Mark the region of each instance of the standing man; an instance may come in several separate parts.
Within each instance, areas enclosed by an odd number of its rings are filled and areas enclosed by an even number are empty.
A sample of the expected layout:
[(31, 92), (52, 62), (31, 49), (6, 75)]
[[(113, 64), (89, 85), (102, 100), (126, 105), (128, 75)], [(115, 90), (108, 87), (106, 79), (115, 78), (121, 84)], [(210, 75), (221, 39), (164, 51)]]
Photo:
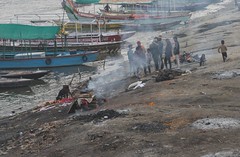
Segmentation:
[[(137, 46), (135, 52), (136, 59), (138, 63), (138, 68), (141, 68), (139, 67), (143, 67), (145, 76), (147, 74), (146, 67), (146, 51), (144, 47), (139, 40), (137, 43)], [(139, 69), (137, 70), (137, 74), (138, 72)]]
[(179, 60), (180, 48), (178, 40), (176, 36), (173, 37), (174, 41), (174, 53), (177, 64), (177, 69), (180, 69), (180, 61)]
[(155, 71), (158, 71), (159, 69), (159, 61), (160, 57), (159, 48), (158, 39), (156, 36), (153, 41), (150, 45), (149, 47), (149, 51), (151, 52), (155, 67)]
[(223, 44), (225, 44), (224, 40), (221, 40), (221, 46), (219, 46), (218, 51), (220, 53), (222, 53), (223, 62), (225, 62), (227, 58), (227, 47)]
[(134, 61), (134, 53), (132, 49), (132, 44), (128, 45), (128, 47), (129, 49), (127, 53), (129, 62), (129, 67), (130, 71), (129, 69), (131, 75), (133, 73), (134, 74), (135, 73), (135, 69), (134, 66), (135, 68)]
[(152, 55), (150, 50), (148, 47), (146, 55), (146, 59), (147, 65), (146, 66), (150, 75), (151, 72), (151, 67)]
[(164, 61), (166, 69), (168, 69), (167, 65), (169, 62), (170, 70), (172, 68), (171, 64), (172, 50), (172, 45), (169, 39), (166, 39), (166, 42), (165, 55)]
[(162, 37), (160, 34), (159, 37), (156, 39), (158, 39), (159, 53), (160, 57), (159, 55), (160, 58), (159, 59), (160, 63), (159, 63), (161, 67), (162, 70), (164, 68), (163, 59), (162, 54), (163, 56), (163, 46)]

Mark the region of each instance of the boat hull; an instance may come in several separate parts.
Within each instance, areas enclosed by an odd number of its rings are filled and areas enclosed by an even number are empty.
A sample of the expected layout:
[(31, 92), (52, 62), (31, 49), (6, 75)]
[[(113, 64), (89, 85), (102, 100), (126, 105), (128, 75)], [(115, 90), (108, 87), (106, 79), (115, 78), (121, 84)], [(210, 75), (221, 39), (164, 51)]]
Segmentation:
[(14, 54), (10, 52), (16, 52), (15, 54), (21, 52), (27, 52), (31, 50), (31, 52), (35, 52), (44, 51), (47, 53), (45, 54), (51, 54), (49, 53), (55, 54), (59, 53), (64, 52), (67, 50), (72, 51), (98, 51), (102, 53), (106, 53), (109, 54), (114, 53), (118, 53), (121, 48), (121, 45), (125, 42), (123, 41), (118, 41), (114, 42), (102, 42), (84, 43), (80, 43), (76, 42), (66, 43), (66, 45), (61, 43), (57, 43), (56, 47), (53, 42), (43, 46), (38, 47), (40, 46), (37, 44), (12, 46), (8, 45), (0, 45), (0, 58), (4, 53), (5, 57), (7, 54)]
[(14, 79), (0, 78), (0, 88), (4, 89), (7, 88), (14, 88), (21, 87), (25, 87), (29, 86), (32, 81), (31, 79)]
[(7, 73), (9, 74), (1, 75), (1, 77), (8, 78), (19, 78), (34, 79), (38, 79), (48, 74), (49, 73), (51, 72), (48, 70), (38, 70), (36, 71), (23, 71), (11, 72)]
[(98, 58), (99, 53), (97, 52), (95, 52), (93, 53), (82, 54), (76, 55), (58, 56), (54, 57), (36, 58), (17, 59), (1, 59), (0, 62), (0, 69), (17, 69), (36, 68), (51, 68), (58, 67), (71, 66), (84, 64), (84, 63), (96, 61)]

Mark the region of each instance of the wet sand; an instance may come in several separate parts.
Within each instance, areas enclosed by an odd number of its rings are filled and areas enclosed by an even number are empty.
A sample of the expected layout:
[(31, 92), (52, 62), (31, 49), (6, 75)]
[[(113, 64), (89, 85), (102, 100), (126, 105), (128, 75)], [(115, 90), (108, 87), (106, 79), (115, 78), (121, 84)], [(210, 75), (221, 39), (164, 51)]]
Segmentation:
[[(155, 72), (143, 78), (146, 84), (143, 88), (139, 88), (129, 91), (125, 91), (128, 85), (135, 81), (134, 79), (125, 79), (119, 88), (120, 92), (118, 95), (111, 98), (103, 105), (96, 109), (89, 112), (79, 112), (69, 115), (67, 112), (70, 106), (60, 106), (49, 110), (38, 112), (31, 110), (10, 117), (0, 119), (0, 141), (1, 147), (0, 152), (0, 156), (12, 157), (19, 156), (33, 156), (61, 157), (68, 156), (73, 157), (80, 156), (84, 157), (95, 156), (99, 156), (132, 157), (136, 156), (153, 157), (178, 157), (182, 156), (187, 157), (199, 157), (207, 155), (211, 157), (218, 152), (228, 152), (224, 155), (231, 153), (236, 156), (239, 156), (240, 131), (238, 127), (214, 129), (206, 130), (193, 127), (193, 123), (199, 119), (210, 118), (232, 118), (238, 120), (240, 119), (239, 96), (240, 91), (238, 74), (240, 54), (238, 52), (240, 47), (239, 26), (239, 12), (232, 2), (226, 8), (208, 16), (192, 21), (184, 28), (176, 30), (175, 34), (179, 34), (179, 39), (182, 51), (192, 52), (200, 54), (205, 53), (207, 60), (206, 64), (200, 67), (198, 63), (186, 63), (181, 65), (181, 70), (187, 70), (188, 72), (171, 80), (159, 82), (155, 81), (156, 74)], [(228, 48), (229, 61), (223, 63), (221, 55), (217, 51), (218, 46), (223, 38)], [(235, 74), (228, 78), (222, 77), (220, 80), (215, 77), (218, 72), (235, 70)], [(206, 122), (205, 125), (209, 126), (212, 122)], [(168, 34), (163, 34), (166, 38)]]

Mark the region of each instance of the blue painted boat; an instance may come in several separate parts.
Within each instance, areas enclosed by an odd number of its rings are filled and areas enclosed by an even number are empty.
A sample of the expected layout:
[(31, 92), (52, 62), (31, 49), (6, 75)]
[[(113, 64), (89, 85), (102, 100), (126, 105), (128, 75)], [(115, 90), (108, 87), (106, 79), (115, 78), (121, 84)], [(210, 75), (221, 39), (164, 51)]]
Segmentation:
[[(0, 24), (0, 38), (3, 42), (1, 47), (0, 56), (0, 69), (14, 69), (37, 68), (47, 68), (67, 66), (81, 65), (83, 63), (96, 61), (98, 59), (99, 51), (82, 51), (75, 49), (70, 51), (70, 49), (64, 46), (65, 51), (58, 51), (57, 47), (53, 47), (54, 51), (35, 51), (31, 43), (37, 40), (41, 40), (45, 42), (48, 40), (56, 40), (56, 36), (60, 30), (60, 26), (35, 26), (15, 24)], [(30, 43), (30, 46), (26, 46), (18, 48), (14, 45), (18, 44), (15, 42), (26, 43)]]
[(45, 52), (41, 52), (23, 53), (19, 53), (14, 56), (14, 58), (0, 59), (0, 69), (17, 69), (36, 68), (49, 68), (58, 67), (69, 66), (80, 65), (87, 62), (92, 62), (97, 60), (98, 58), (99, 52), (97, 51), (87, 51), (83, 53), (81, 51), (80, 53), (76, 52), (76, 54), (71, 54), (67, 52), (63, 52), (65, 53), (64, 55), (60, 55), (48, 57)]

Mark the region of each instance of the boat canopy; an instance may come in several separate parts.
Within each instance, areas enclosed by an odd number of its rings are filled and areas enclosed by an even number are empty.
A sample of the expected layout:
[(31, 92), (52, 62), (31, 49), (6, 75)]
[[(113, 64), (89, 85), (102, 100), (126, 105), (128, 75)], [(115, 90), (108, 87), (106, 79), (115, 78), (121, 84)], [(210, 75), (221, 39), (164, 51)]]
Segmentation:
[(156, 0), (100, 0), (99, 3), (105, 4), (109, 3), (110, 4), (120, 4), (118, 5), (127, 4), (151, 4)]
[(53, 39), (57, 36), (56, 35), (60, 30), (60, 26), (36, 26), (17, 24), (0, 24), (0, 39), (4, 39), (19, 40), (28, 40), (43, 39), (47, 40), (49, 39)]
[(80, 4), (86, 4), (99, 3), (100, 0), (75, 0), (75, 3)]

